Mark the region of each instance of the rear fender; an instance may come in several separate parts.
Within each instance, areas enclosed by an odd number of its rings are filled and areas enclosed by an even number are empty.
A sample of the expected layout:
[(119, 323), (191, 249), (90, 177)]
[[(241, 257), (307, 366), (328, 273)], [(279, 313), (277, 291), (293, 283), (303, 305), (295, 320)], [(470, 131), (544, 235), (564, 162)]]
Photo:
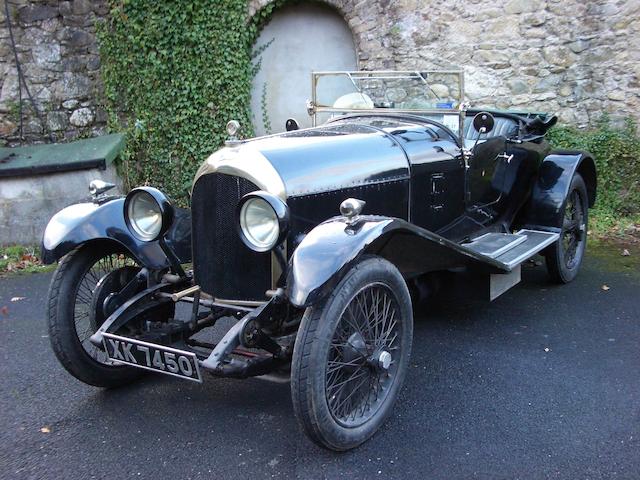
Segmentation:
[(307, 234), (291, 256), (287, 273), (285, 293), (292, 304), (300, 308), (311, 306), (326, 297), (336, 286), (350, 268), (357, 263), (363, 255), (372, 254), (378, 255), (388, 260), (396, 266), (406, 279), (430, 271), (443, 270), (476, 263), (492, 271), (502, 271), (500, 264), (491, 259), (484, 258), (434, 233), (411, 224), (401, 219), (376, 216), (363, 216), (349, 225), (343, 217), (335, 217), (319, 225)]
[[(141, 242), (131, 235), (124, 218), (124, 198), (116, 198), (101, 204), (89, 203), (82, 203), (69, 206), (55, 214), (48, 223), (44, 233), (42, 245), (42, 259), (44, 263), (53, 263), (80, 245), (95, 241), (112, 241), (127, 249), (142, 266), (156, 270), (167, 268), (170, 264), (158, 241), (150, 242)], [(174, 222), (166, 235), (167, 243), (183, 264), (191, 260), (191, 244), (190, 211), (176, 207)]]
[(573, 177), (576, 172), (581, 174), (585, 182), (587, 189), (589, 207), (595, 205), (597, 184), (596, 168), (592, 155), (586, 152), (574, 151), (555, 151), (544, 159), (540, 167), (539, 174), (533, 188), (531, 196), (518, 219), (517, 223), (527, 228), (556, 231), (562, 227), (564, 202), (569, 192), (570, 185)]

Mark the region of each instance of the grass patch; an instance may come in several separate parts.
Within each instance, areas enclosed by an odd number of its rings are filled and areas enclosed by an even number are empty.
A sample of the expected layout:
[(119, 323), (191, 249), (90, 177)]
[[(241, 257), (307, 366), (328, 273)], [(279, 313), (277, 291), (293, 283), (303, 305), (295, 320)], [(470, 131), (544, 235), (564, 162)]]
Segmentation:
[(637, 277), (640, 275), (640, 240), (633, 243), (626, 241), (622, 241), (615, 237), (611, 237), (601, 238), (590, 236), (587, 247), (587, 256), (591, 259), (595, 261), (601, 271), (623, 273)]
[(15, 274), (45, 272), (55, 270), (56, 264), (48, 265), (43, 264), (39, 257), (38, 248), (34, 246), (27, 246), (13, 245), (15, 246), (0, 247), (0, 276)]
[(619, 216), (607, 209), (602, 209), (597, 207), (590, 211), (589, 225), (589, 229), (594, 237), (602, 239), (610, 239), (614, 241), (634, 243), (640, 243), (640, 214), (636, 214), (625, 216)]

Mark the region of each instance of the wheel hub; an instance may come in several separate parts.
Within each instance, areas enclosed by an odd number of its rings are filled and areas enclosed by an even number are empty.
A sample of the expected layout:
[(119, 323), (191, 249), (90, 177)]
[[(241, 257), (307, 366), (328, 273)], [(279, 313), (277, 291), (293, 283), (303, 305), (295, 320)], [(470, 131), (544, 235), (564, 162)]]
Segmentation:
[(107, 317), (120, 306), (116, 301), (117, 297), (114, 292), (118, 292), (134, 277), (138, 270), (136, 267), (125, 266), (109, 272), (98, 281), (93, 292), (92, 299), (92, 304), (90, 312), (90, 323), (93, 329), (97, 330)]
[(363, 364), (368, 357), (367, 347), (364, 339), (359, 332), (355, 332), (349, 337), (343, 350), (343, 358), (345, 363), (353, 364), (351, 368), (354, 369)]
[(392, 361), (392, 357), (390, 353), (385, 350), (382, 350), (377, 356), (377, 366), (380, 370), (384, 371), (388, 371)]

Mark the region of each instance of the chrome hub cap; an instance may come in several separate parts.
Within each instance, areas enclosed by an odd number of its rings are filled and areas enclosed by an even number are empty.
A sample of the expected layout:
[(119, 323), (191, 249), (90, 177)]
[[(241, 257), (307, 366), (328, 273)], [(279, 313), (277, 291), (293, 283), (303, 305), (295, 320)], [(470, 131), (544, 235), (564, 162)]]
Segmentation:
[(377, 355), (377, 366), (380, 370), (384, 371), (388, 371), (389, 368), (392, 362), (392, 357), (390, 353), (384, 350)]

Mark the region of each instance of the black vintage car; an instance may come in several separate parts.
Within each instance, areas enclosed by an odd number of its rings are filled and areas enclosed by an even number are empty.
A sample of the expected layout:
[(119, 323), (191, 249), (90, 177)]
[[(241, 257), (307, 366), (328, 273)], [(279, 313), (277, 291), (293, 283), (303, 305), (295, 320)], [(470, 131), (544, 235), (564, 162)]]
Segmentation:
[(229, 122), (229, 143), (206, 159), (193, 181), (190, 211), (174, 207), (162, 192), (150, 186), (133, 189), (125, 198), (108, 196), (109, 185), (92, 181), (92, 201), (66, 208), (52, 218), (43, 237), (43, 256), (47, 262), (60, 261), (49, 290), (48, 318), (52, 347), (63, 366), (80, 381), (100, 387), (113, 387), (132, 381), (148, 369), (201, 383), (205, 372), (218, 377), (290, 379), (294, 410), (304, 430), (313, 441), (329, 449), (347, 450), (369, 439), (390, 414), (407, 370), (412, 342), (413, 305), (425, 295), (451, 295), (458, 291), (492, 300), (519, 282), (522, 263), (542, 252), (552, 281), (566, 283), (576, 278), (585, 250), (588, 210), (596, 198), (596, 172), (593, 159), (586, 151), (552, 151), (544, 135), (557, 118), (542, 114), (475, 110), (465, 105), (461, 72), (321, 72), (313, 75), (313, 97), (307, 108), (319, 126), (299, 130), (296, 120), (287, 121), (287, 133), (246, 140), (237, 139), (239, 124)]

